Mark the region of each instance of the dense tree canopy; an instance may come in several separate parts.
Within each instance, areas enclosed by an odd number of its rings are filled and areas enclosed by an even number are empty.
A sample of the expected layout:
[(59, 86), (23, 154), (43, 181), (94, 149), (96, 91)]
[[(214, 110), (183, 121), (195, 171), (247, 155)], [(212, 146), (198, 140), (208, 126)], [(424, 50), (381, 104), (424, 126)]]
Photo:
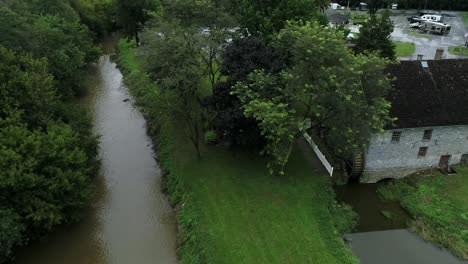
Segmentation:
[(88, 204), (92, 191), (91, 176), (97, 171), (97, 139), (91, 129), (91, 121), (87, 113), (73, 101), (73, 96), (81, 91), (81, 81), (87, 64), (97, 60), (100, 51), (93, 44), (94, 35), (80, 22), (80, 17), (68, 0), (21, 0), (0, 0), (0, 196), (0, 263), (7, 261), (12, 257), (15, 248), (43, 235), (57, 225), (68, 223), (78, 220), (81, 210)]
[[(390, 104), (384, 98), (391, 87), (390, 81), (384, 73), (388, 61), (373, 55), (353, 55), (351, 51), (343, 48), (341, 33), (333, 29), (321, 27), (316, 23), (307, 23), (303, 24), (291, 25), (281, 32), (279, 36), (279, 42), (286, 41), (291, 57), (291, 67), (283, 74), (287, 81), (287, 93), (295, 99), (296, 104), (312, 121), (313, 128), (322, 135), (335, 154), (343, 158), (350, 158), (365, 147), (372, 133), (383, 131), (383, 127), (390, 121), (389, 114)], [(305, 109), (299, 106), (304, 105)]]
[(292, 143), (301, 135), (309, 119), (313, 131), (322, 138), (337, 157), (347, 159), (364, 150), (372, 133), (381, 132), (386, 124), (391, 121), (389, 114), (390, 104), (384, 98), (390, 87), (390, 81), (384, 73), (388, 61), (372, 54), (364, 55), (355, 55), (343, 46), (342, 33), (334, 29), (322, 27), (317, 23), (289, 23), (289, 25), (278, 35), (276, 46), (284, 50), (289, 57), (288, 67), (279, 74), (274, 75), (257, 72), (250, 74), (248, 80), (235, 84), (232, 92), (238, 96), (245, 116), (252, 117), (257, 121), (262, 135), (266, 140), (265, 152), (271, 156), (269, 167), (271, 172), (282, 174), (290, 152)]
[(202, 75), (202, 63), (199, 55), (200, 47), (197, 46), (197, 41), (195, 31), (187, 32), (175, 22), (173, 23), (168, 22), (164, 23), (159, 23), (153, 27), (148, 28), (142, 38), (145, 44), (142, 49), (147, 59), (145, 65), (146, 70), (149, 72), (150, 76), (157, 84), (160, 89), (158, 96), (160, 100), (161, 106), (166, 108), (166, 112), (170, 113), (172, 116), (185, 123), (187, 130), (187, 135), (197, 150), (198, 155), (200, 156), (199, 144), (200, 142), (200, 127), (201, 117), (200, 99), (198, 91), (200, 79)]
[(116, 30), (116, 7), (114, 3), (115, 0), (70, 0), (71, 5), (75, 9), (82, 21), (92, 32), (96, 33), (97, 37), (101, 37), (107, 33), (112, 32)]
[(300, 20), (309, 21), (313, 18), (318, 19), (323, 19), (323, 15), (318, 12), (325, 9), (327, 9), (330, 2), (329, 0), (297, 0), (293, 1), (287, 0), (236, 0), (231, 4), (235, 14), (239, 17), (238, 19), (242, 26), (243, 27), (248, 29), (250, 34), (261, 34), (267, 36), (273, 33), (277, 32), (285, 26), (286, 21), (291, 20)]
[(355, 50), (360, 53), (371, 52), (379, 52), (379, 55), (385, 58), (391, 59), (391, 60), (395, 59), (395, 45), (390, 37), (394, 29), (393, 23), (390, 19), (390, 14), (389, 10), (385, 10), (385, 11), (380, 18), (375, 15), (371, 15), (370, 19), (366, 22), (365, 22), (360, 30), (360, 34), (357, 40)]
[(33, 127), (44, 126), (50, 121), (51, 110), (57, 102), (56, 89), (54, 85), (53, 78), (48, 71), (46, 59), (36, 60), (29, 55), (18, 55), (0, 46), (0, 104), (2, 107), (0, 110), (0, 117), (4, 118), (8, 116), (13, 109), (20, 109), (24, 111), (24, 115), (25, 121)]
[[(80, 74), (77, 74), (83, 69), (86, 64), (97, 60), (98, 50), (94, 47), (92, 35), (85, 26), (81, 25), (77, 15), (69, 17), (57, 15), (43, 15), (41, 9), (37, 10), (31, 7), (24, 9), (22, 5), (16, 4), (7, 5), (0, 3), (0, 40), (0, 44), (7, 48), (19, 51), (21, 50), (30, 53), (36, 58), (47, 58), (50, 71), (56, 80), (58, 81), (59, 91), (62, 95), (69, 96), (79, 92)], [(66, 13), (73, 12), (73, 9), (69, 8)]]
[(159, 1), (155, 0), (134, 0), (130, 1), (126, 0), (115, 0), (116, 2), (117, 18), (118, 22), (123, 29), (123, 31), (126, 35), (128, 37), (134, 38), (138, 46), (140, 42), (139, 33), (143, 28), (145, 24), (149, 18), (149, 12), (154, 11), (159, 7)]
[(0, 174), (0, 199), (2, 206), (9, 208), (15, 208), (16, 213), (22, 217), (22, 222), (32, 229), (41, 232), (49, 230), (55, 225), (76, 220), (78, 213), (77, 209), (84, 208), (91, 195), (90, 182), (86, 165), (87, 157), (85, 153), (81, 148), (78, 134), (72, 130), (70, 126), (58, 123), (50, 123), (45, 130), (30, 130), (21, 120), (18, 113), (12, 113), (9, 117), (0, 119), (0, 166), (2, 170)]
[(243, 113), (238, 97), (231, 94), (231, 87), (235, 85), (238, 81), (243, 81), (247, 80), (249, 74), (256, 70), (264, 70), (269, 73), (279, 73), (284, 67), (284, 63), (280, 54), (274, 49), (268, 46), (262, 37), (250, 37), (246, 38), (236, 38), (230, 44), (225, 47), (222, 57), (221, 72), (222, 76), (227, 76), (226, 80), (218, 84), (213, 91), (213, 95), (205, 100), (205, 105), (217, 113), (215, 120), (215, 128), (221, 138), (235, 145), (250, 149), (260, 149), (264, 146), (262, 137), (258, 128), (257, 123), (254, 118), (247, 118)]
[(271, 157), (268, 167), (270, 174), (276, 173), (284, 176), (284, 167), (288, 161), (292, 148), (294, 142), (306, 128), (307, 120), (303, 117), (296, 115), (296, 111), (288, 104), (288, 95), (284, 92), (286, 88), (283, 82), (283, 78), (276, 77), (263, 71), (255, 71), (249, 75), (248, 81), (244, 83), (240, 82), (233, 86), (233, 94), (237, 95), (241, 101), (245, 116), (254, 118), (258, 123), (262, 136), (266, 139), (265, 153)]

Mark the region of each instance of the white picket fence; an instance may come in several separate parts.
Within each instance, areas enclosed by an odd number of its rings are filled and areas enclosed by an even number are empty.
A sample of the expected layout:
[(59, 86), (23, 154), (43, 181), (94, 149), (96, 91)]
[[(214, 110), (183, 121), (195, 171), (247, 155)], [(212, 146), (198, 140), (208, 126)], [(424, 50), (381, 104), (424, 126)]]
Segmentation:
[(331, 165), (327, 160), (326, 158), (319, 149), (307, 132), (304, 132), (303, 136), (316, 154), (319, 159), (322, 163), (330, 175), (330, 178), (333, 174), (334, 169)]

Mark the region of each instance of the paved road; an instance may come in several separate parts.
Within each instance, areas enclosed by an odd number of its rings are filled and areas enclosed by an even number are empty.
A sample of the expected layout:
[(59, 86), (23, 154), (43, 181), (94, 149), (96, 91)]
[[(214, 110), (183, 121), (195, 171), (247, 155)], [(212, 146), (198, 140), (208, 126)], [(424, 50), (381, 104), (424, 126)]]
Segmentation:
[[(401, 58), (403, 59), (416, 59), (417, 54), (423, 54), (425, 59), (434, 59), (437, 48), (442, 48), (445, 50), (444, 54), (444, 58), (450, 59), (453, 58), (459, 58), (463, 56), (452, 55), (448, 53), (448, 47), (453, 46), (460, 46), (464, 44), (465, 40), (464, 36), (468, 31), (467, 27), (465, 25), (462, 17), (458, 16), (456, 12), (442, 11), (446, 22), (452, 26), (451, 34), (444, 36), (429, 34), (423, 37), (417, 37), (409, 35), (409, 23), (406, 18), (412, 13), (407, 13), (404, 15), (395, 15), (391, 17), (392, 20), (395, 24), (395, 29), (392, 35), (392, 40), (397, 41), (410, 42), (416, 44), (416, 50), (412, 57)], [(468, 56), (464, 57), (468, 59)]]

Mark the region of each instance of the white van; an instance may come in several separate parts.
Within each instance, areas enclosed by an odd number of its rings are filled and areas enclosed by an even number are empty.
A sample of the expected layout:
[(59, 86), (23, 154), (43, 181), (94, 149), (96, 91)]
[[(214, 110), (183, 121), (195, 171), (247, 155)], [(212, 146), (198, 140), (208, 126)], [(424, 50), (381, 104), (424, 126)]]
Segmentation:
[(332, 9), (334, 10), (341, 9), (341, 5), (340, 5), (337, 3), (330, 3), (331, 10)]
[(427, 14), (422, 16), (421, 15), (421, 20), (424, 21), (443, 22), (443, 16), (439, 15), (431, 14)]

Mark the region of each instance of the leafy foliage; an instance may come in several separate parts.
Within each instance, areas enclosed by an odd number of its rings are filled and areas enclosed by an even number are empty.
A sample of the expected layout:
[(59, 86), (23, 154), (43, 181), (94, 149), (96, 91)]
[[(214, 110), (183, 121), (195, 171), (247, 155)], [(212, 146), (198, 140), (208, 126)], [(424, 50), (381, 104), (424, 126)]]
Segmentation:
[[(19, 113), (13, 112), (8, 118), (0, 118), (0, 169), (0, 204), (12, 212), (14, 216), (8, 224), (13, 226), (9, 232), (16, 230), (20, 232), (26, 227), (28, 234), (13, 233), (7, 245), (13, 245), (20, 244), (28, 238), (34, 238), (52, 229), (55, 225), (73, 222), (80, 218), (80, 210), (87, 205), (92, 193), (92, 189), (89, 176), (90, 170), (86, 153), (82, 149), (79, 135), (68, 125), (57, 123), (50, 123), (45, 131), (28, 129), (26, 124), (22, 122)], [(12, 253), (7, 248), (4, 252), (0, 252), (0, 256), (7, 257)], [(0, 236), (6, 236), (3, 232)]]
[(386, 9), (380, 18), (375, 15), (371, 15), (370, 19), (366, 22), (365, 22), (360, 30), (360, 34), (357, 40), (355, 49), (358, 53), (373, 52), (378, 52), (381, 57), (390, 59), (391, 60), (395, 59), (395, 45), (390, 38), (392, 31), (393, 33), (394, 27), (393, 23), (390, 19), (390, 11)]
[(92, 35), (85, 26), (81, 25), (77, 13), (67, 14), (74, 11), (71, 7), (62, 12), (64, 16), (58, 15), (53, 11), (61, 5), (52, 6), (53, 10), (42, 13), (44, 6), (38, 4), (36, 10), (34, 5), (30, 6), (25, 6), (18, 4), (0, 4), (0, 41), (0, 45), (13, 50), (31, 53), (34, 58), (47, 58), (49, 65), (50, 72), (58, 82), (59, 91), (61, 95), (68, 96), (79, 93), (80, 74), (77, 74), (83, 69), (86, 64), (97, 60), (99, 53), (98, 49), (94, 47), (92, 40)]
[(98, 38), (104, 36), (107, 32), (111, 32), (115, 31), (116, 27), (115, 19), (117, 18), (115, 0), (71, 0), (70, 2), (72, 6), (78, 14), (83, 24), (85, 24), (92, 32), (96, 33)]
[(261, 71), (256, 71), (249, 76), (248, 83), (238, 83), (233, 88), (233, 93), (237, 95), (242, 103), (242, 107), (246, 116), (254, 118), (258, 123), (262, 136), (266, 139), (267, 143), (265, 150), (268, 155), (273, 159), (267, 164), (271, 175), (277, 173), (284, 176), (284, 167), (287, 162), (292, 149), (293, 144), (298, 136), (300, 136), (305, 127), (305, 119), (296, 116), (295, 110), (290, 108), (282, 92), (283, 88), (281, 83), (270, 74), (266, 74)]
[(149, 18), (149, 12), (158, 10), (159, 5), (159, 1), (155, 0), (134, 0), (130, 1), (126, 0), (116, 0), (117, 18), (119, 24), (123, 29), (123, 31), (127, 37), (135, 38), (135, 42), (139, 45), (140, 41), (139, 36), (139, 31), (141, 31)]
[(55, 225), (72, 221), (77, 219), (77, 209), (82, 208), (86, 205), (91, 193), (88, 169), (85, 165), (87, 157), (80, 147), (79, 137), (68, 125), (60, 124), (49, 124), (46, 131), (34, 130), (28, 130), (25, 124), (20, 122), (18, 116), (15, 114), (8, 118), (0, 120), (0, 136), (1, 154), (0, 166), (2, 170), (0, 184), (2, 204), (15, 208), (20, 216), (22, 216), (29, 227), (42, 230), (49, 230)]
[(47, 62), (45, 59), (35, 60), (29, 55), (18, 55), (0, 46), (0, 104), (2, 107), (0, 110), (0, 117), (4, 118), (8, 116), (10, 111), (14, 109), (22, 109), (24, 112), (24, 120), (33, 127), (46, 125), (49, 120), (51, 115), (50, 111), (57, 102), (56, 90), (54, 86), (53, 77), (48, 73)]
[(250, 33), (255, 35), (260, 34), (267, 36), (279, 32), (279, 30), (283, 28), (288, 20), (300, 20), (309, 21), (313, 18), (318, 18), (323, 20), (323, 16), (317, 12), (328, 8), (330, 0), (297, 0), (293, 1), (289, 0), (238, 0), (233, 3), (234, 11), (239, 18), (238, 19), (241, 23), (243, 27), (248, 29)]
[(262, 37), (249, 37), (247, 38), (235, 38), (224, 50), (222, 58), (221, 70), (221, 74), (228, 76), (226, 81), (218, 83), (213, 91), (213, 95), (205, 100), (205, 106), (217, 113), (215, 121), (215, 127), (219, 136), (224, 140), (241, 147), (245, 149), (262, 149), (264, 145), (264, 141), (258, 128), (257, 123), (254, 119), (245, 117), (239, 101), (236, 95), (231, 95), (231, 87), (239, 81), (246, 81), (249, 74), (256, 70), (264, 70), (270, 73), (279, 73), (284, 67), (282, 56), (274, 49), (268, 46)]
[(145, 67), (150, 74), (150, 77), (155, 80), (159, 88), (158, 99), (167, 114), (171, 117), (185, 123), (187, 130), (187, 137), (190, 139), (197, 151), (197, 156), (201, 155), (199, 148), (202, 116), (201, 101), (198, 95), (198, 84), (201, 77), (200, 69), (202, 68), (198, 53), (195, 36), (186, 32), (176, 24), (172, 23), (165, 23), (153, 28), (148, 29), (143, 36), (144, 42), (143, 51), (147, 59)]
[(20, 223), (21, 218), (14, 210), (8, 209), (0, 208), (0, 264), (5, 262), (12, 257), (14, 247), (21, 245), (23, 239), (23, 233), (25, 229), (24, 225)]
[(81, 209), (87, 205), (93, 190), (90, 177), (97, 170), (97, 137), (92, 133), (90, 116), (71, 100), (73, 95), (81, 92), (80, 79), (87, 64), (96, 60), (100, 52), (93, 44), (93, 34), (81, 23), (78, 14), (67, 0), (34, 0), (22, 1), (6, 0), (0, 2), (0, 73), (0, 166), (0, 262), (8, 261), (14, 256), (13, 251), (16, 246), (20, 246), (47, 233), (56, 225), (69, 223), (79, 220)]
[(383, 131), (384, 126), (393, 120), (389, 117), (390, 103), (383, 99), (391, 87), (390, 80), (383, 72), (389, 62), (374, 55), (354, 55), (348, 50), (343, 48), (341, 33), (332, 29), (322, 27), (316, 23), (307, 23), (303, 24), (291, 24), (279, 34), (279, 45), (286, 48), (291, 57), (290, 66), (283, 74), (287, 84), (285, 92), (293, 99), (294, 105), (303, 115), (312, 120), (312, 127), (326, 142), (336, 156), (347, 159), (364, 149), (372, 133)]

